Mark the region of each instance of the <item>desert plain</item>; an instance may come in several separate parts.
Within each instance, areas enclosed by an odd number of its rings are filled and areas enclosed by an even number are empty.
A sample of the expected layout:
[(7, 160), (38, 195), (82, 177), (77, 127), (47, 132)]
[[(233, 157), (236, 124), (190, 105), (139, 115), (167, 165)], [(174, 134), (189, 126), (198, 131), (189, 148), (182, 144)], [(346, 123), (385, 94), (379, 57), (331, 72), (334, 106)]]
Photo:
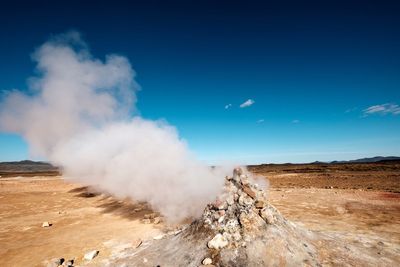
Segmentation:
[[(124, 253), (125, 249), (135, 247), (176, 227), (158, 219), (159, 215), (146, 204), (127, 199), (116, 199), (109, 195), (97, 193), (85, 185), (75, 183), (54, 173), (30, 173), (3, 174), (0, 180), (0, 266), (48, 266), (55, 259), (74, 260), (74, 266), (103, 266), (108, 264), (110, 259)], [(374, 163), (302, 164), (272, 164), (249, 166), (249, 171), (261, 176), (269, 182), (268, 199), (287, 219), (310, 230), (323, 233), (348, 244), (361, 247), (368, 252), (364, 257), (383, 258), (387, 257), (400, 265), (400, 163), (396, 161)], [(326, 266), (337, 266), (340, 261), (329, 254), (324, 262)], [(99, 250), (99, 255), (90, 261), (83, 259), (84, 254), (92, 250)], [(42, 222), (49, 222), (51, 227), (42, 227)]]

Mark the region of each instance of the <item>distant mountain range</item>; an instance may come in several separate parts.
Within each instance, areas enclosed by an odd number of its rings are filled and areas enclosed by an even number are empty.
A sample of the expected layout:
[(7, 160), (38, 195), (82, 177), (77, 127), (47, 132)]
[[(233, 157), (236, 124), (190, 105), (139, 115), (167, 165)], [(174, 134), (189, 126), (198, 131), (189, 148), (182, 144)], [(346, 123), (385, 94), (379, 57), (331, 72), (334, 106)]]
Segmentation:
[[(49, 163), (40, 161), (22, 160), (24, 161), (8, 162), (0, 162), (0, 176), (6, 177), (12, 174), (21, 175), (31, 175), (36, 174), (57, 175), (60, 173), (60, 169), (58, 167), (54, 166)], [(388, 161), (400, 161), (400, 157), (392, 156), (383, 157), (381, 156), (376, 156), (376, 157), (356, 159), (354, 160), (342, 161), (322, 162), (318, 161), (310, 163), (312, 164), (330, 164), (353, 163), (372, 163)], [(275, 165), (280, 165), (279, 163)]]
[(10, 162), (0, 162), (0, 176), (8, 176), (8, 174), (27, 174), (27, 175), (35, 173), (44, 173), (52, 175), (55, 175), (59, 173), (59, 169), (51, 164), (46, 162), (26, 160), (22, 160), (24, 161)]
[[(372, 163), (384, 161), (393, 161), (400, 160), (400, 157), (392, 156), (385, 156), (387, 157), (379, 156), (375, 156), (377, 157), (364, 158), (352, 160), (344, 161), (337, 161), (327, 162), (330, 163)], [(322, 162), (321, 162), (319, 163), (324, 163)]]

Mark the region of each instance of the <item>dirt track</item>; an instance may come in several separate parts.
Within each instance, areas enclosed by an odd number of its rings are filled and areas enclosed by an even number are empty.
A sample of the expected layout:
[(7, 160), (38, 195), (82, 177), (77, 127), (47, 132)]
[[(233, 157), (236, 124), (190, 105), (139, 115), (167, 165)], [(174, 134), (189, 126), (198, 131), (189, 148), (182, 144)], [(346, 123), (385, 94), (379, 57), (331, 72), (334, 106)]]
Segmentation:
[[(150, 211), (143, 204), (118, 201), (106, 196), (89, 193), (84, 186), (68, 183), (58, 177), (0, 178), (0, 266), (43, 266), (47, 260), (59, 257), (70, 259), (75, 258), (77, 265), (103, 266), (110, 255), (123, 252), (124, 247), (131, 246), (139, 238), (143, 240), (150, 239), (159, 234), (165, 228), (165, 224), (144, 224), (139, 220)], [(309, 186), (298, 186), (302, 174), (293, 172), (289, 176), (293, 184), (276, 183), (280, 175), (289, 173), (275, 173), (276, 177), (271, 179), (270, 201), (287, 218), (312, 230), (323, 232), (357, 245), (369, 248), (370, 257), (384, 257), (388, 255), (400, 255), (400, 199), (400, 194), (376, 190), (308, 188)], [(101, 250), (99, 256), (89, 263), (82, 260), (83, 253), (93, 249)], [(54, 225), (48, 228), (41, 228), (42, 221), (48, 221)], [(143, 207), (142, 211), (134, 211), (139, 207)], [(400, 264), (400, 256), (394, 259)]]

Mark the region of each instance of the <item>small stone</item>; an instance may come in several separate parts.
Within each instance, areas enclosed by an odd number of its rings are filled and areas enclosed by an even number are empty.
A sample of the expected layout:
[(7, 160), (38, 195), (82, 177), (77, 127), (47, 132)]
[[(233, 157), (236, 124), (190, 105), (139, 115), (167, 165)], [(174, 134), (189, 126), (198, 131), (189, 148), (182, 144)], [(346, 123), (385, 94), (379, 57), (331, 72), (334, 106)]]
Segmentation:
[(160, 240), (164, 238), (165, 236), (165, 234), (161, 234), (152, 238), (155, 240)]
[(154, 217), (154, 222), (152, 223), (156, 224), (159, 224), (161, 221), (161, 217), (156, 217), (155, 219)]
[(139, 212), (142, 211), (142, 208), (135, 208), (134, 210), (135, 212)]
[(143, 258), (143, 263), (147, 263), (148, 262), (147, 258)]
[(222, 223), (224, 221), (225, 217), (226, 216), (222, 216), (218, 219), (218, 223)]
[(91, 260), (96, 257), (99, 253), (99, 251), (97, 250), (93, 250), (88, 252), (84, 255), (84, 259), (87, 260)]
[(60, 258), (53, 260), (54, 265), (57, 266), (62, 265), (65, 261), (65, 259), (63, 258)]
[(73, 258), (72, 260), (70, 260), (64, 263), (64, 266), (71, 267), (73, 267), (74, 262)]
[(212, 264), (212, 259), (210, 258), (205, 258), (204, 260), (203, 258), (202, 264), (204, 265), (208, 265)]
[(180, 234), (182, 231), (183, 230), (179, 229), (177, 230), (172, 234), (176, 235)]
[(46, 221), (42, 223), (42, 227), (51, 227), (49, 226), (53, 225), (48, 222)]
[(208, 242), (208, 246), (209, 248), (213, 248), (218, 250), (228, 245), (228, 241), (226, 239), (223, 235), (219, 233), (220, 234), (215, 235), (213, 239)]

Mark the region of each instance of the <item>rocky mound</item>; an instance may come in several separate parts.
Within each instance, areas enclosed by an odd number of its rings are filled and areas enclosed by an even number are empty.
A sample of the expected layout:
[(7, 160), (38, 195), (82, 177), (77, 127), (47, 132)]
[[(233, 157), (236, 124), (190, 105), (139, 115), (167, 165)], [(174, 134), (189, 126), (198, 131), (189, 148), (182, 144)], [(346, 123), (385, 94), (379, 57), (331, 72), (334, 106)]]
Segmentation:
[(284, 264), (295, 265), (301, 265), (305, 263), (311, 265), (317, 265), (314, 245), (306, 241), (313, 236), (310, 232), (298, 229), (295, 225), (286, 220), (272, 205), (268, 204), (266, 192), (260, 189), (257, 185), (250, 182), (248, 176), (240, 169), (235, 169), (233, 177), (226, 177), (224, 192), (214, 203), (208, 205), (205, 209), (202, 217), (183, 229), (169, 232), (159, 240), (147, 241), (139, 248), (127, 252), (116, 259), (112, 260), (113, 264), (124, 264), (135, 266), (199, 266), (203, 265), (228, 266), (263, 266)]
[(299, 227), (284, 218), (273, 206), (268, 203), (266, 192), (250, 181), (249, 177), (240, 169), (235, 169), (232, 177), (226, 177), (224, 192), (214, 203), (207, 205), (201, 217), (182, 229), (167, 232), (166, 234), (144, 242), (140, 247), (129, 249), (109, 260), (109, 266), (230, 266), (294, 266), (351, 265), (363, 264), (370, 267), (374, 260), (370, 257), (366, 261), (360, 260), (362, 253), (341, 243)]

